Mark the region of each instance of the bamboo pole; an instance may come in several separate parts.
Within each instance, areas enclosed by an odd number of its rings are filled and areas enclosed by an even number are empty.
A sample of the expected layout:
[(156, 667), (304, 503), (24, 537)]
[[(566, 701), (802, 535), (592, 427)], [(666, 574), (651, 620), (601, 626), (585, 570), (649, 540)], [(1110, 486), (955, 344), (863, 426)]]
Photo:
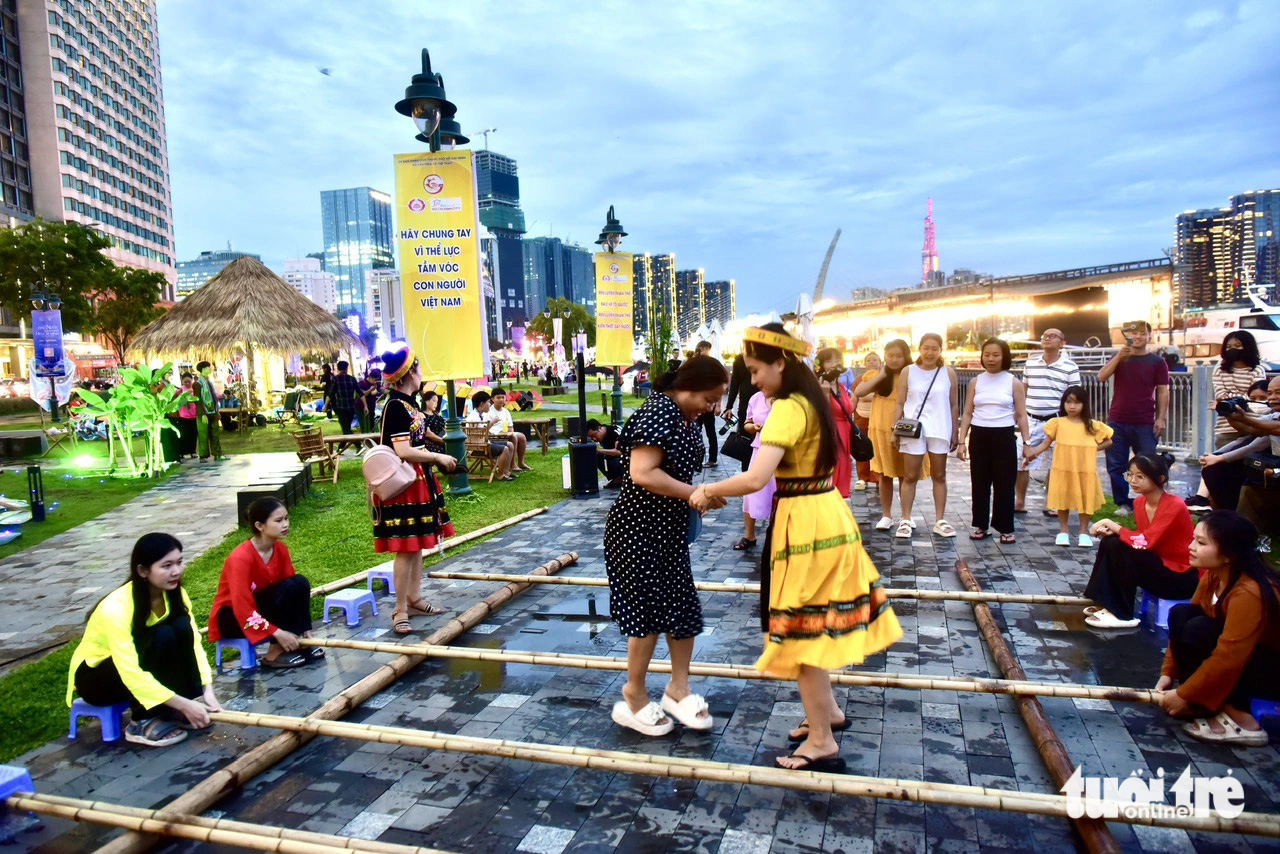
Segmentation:
[[(226, 711), (210, 714), (218, 722), (273, 728), (363, 741), (535, 761), (551, 764), (646, 775), (776, 787), (860, 797), (920, 802), (1068, 818), (1066, 797), (1061, 795), (1007, 791), (983, 787), (791, 770), (696, 759), (452, 735), (406, 728)], [(1122, 811), (1116, 821), (1197, 831), (1242, 833), (1280, 838), (1280, 822), (1275, 815), (1245, 812), (1236, 818), (1180, 816), (1155, 819), (1142, 815), (1125, 816)]]
[[(1094, 604), (1093, 600), (1081, 597), (1042, 594), (998, 593), (979, 591), (921, 590), (914, 589), (884, 588), (888, 598), (911, 599), (926, 601), (972, 601), (1008, 604), (1034, 604), (1084, 607)], [(434, 571), (426, 574), (429, 578), (502, 582), (526, 582), (540, 584), (598, 587), (608, 587), (608, 579), (601, 577), (551, 577), (535, 579), (516, 574)], [(759, 583), (697, 582), (694, 587), (701, 592), (759, 594)]]
[(324, 852), (373, 852), (377, 854), (444, 854), (437, 849), (387, 843), (222, 819), (216, 819), (164, 810), (152, 810), (94, 801), (43, 794), (24, 794), (9, 797), (4, 803), (13, 810), (33, 812), (52, 817), (104, 825), (215, 844), (221, 844), (286, 854), (320, 854)]
[[(199, 813), (292, 753), (311, 739), (312, 735), (286, 732), (269, 739), (214, 773), (169, 804), (171, 811)], [(311, 713), (310, 717), (319, 720), (331, 720), (343, 716), (425, 660), (426, 656), (405, 654), (384, 665), (338, 694)], [(529, 584), (507, 584), (456, 617), (428, 637), (427, 644), (445, 644), (464, 633), (512, 598), (528, 588)], [(131, 832), (98, 849), (104, 854), (119, 854), (144, 851), (154, 844), (154, 838)], [(578, 561), (577, 552), (568, 552), (534, 569), (533, 575), (552, 574)]]
[[(1104, 700), (1158, 704), (1160, 693), (1149, 689), (972, 677), (954, 678), (854, 671), (831, 671), (831, 680), (834, 685), (888, 687), (912, 690), (937, 690), (1029, 696)], [(612, 671), (627, 671), (626, 658), (500, 649), (484, 649), (460, 646), (436, 646), (321, 638), (300, 638), (299, 643), (304, 646), (358, 650), (399, 655), (409, 653), (435, 658), (504, 662), (508, 663)], [(755, 680), (784, 681), (746, 665), (733, 664), (691, 663), (690, 675)], [(666, 673), (671, 671), (670, 661), (651, 660), (649, 672)]]
[[(514, 516), (465, 534), (441, 542), (439, 548), (426, 552), (427, 555), (442, 554), (446, 548), (452, 548), (501, 530), (546, 512), (547, 507), (540, 507)], [(311, 596), (315, 598), (354, 585), (367, 579), (368, 570), (363, 570), (312, 589)]]
[[(1038, 700), (1033, 697), (1019, 696), (1016, 701), (1019, 711), (1058, 790), (1062, 789), (1074, 772), (1075, 764), (1054, 730)], [(1016, 680), (1026, 680), (1025, 673), (1000, 632), (987, 603), (974, 602), (973, 610), (982, 635), (1004, 676)], [(1073, 819), (1074, 826), (1082, 838), (1087, 849), (1094, 854), (1120, 852), (1120, 847), (1103, 820), (1084, 817)], [(982, 589), (963, 558), (955, 562), (955, 570), (965, 588), (978, 593)]]

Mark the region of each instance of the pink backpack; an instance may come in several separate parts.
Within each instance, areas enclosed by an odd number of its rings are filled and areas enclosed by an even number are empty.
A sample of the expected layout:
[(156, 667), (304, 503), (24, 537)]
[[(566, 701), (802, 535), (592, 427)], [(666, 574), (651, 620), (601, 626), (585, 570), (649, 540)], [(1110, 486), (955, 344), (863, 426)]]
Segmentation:
[(385, 502), (401, 494), (415, 481), (417, 474), (414, 466), (400, 458), (393, 449), (383, 445), (376, 445), (363, 453), (362, 464), (362, 472), (370, 492)]

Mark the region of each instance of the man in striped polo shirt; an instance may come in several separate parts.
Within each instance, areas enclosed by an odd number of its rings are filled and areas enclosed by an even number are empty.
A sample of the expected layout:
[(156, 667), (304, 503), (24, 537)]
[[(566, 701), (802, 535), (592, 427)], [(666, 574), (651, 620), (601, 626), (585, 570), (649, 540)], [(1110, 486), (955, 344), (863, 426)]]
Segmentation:
[[(1041, 339), (1042, 352), (1028, 358), (1024, 368), (1023, 379), (1026, 386), (1026, 406), (1031, 434), (1031, 445), (1037, 446), (1045, 441), (1044, 424), (1058, 415), (1062, 395), (1069, 386), (1081, 384), (1081, 376), (1077, 364), (1061, 352), (1066, 340), (1060, 330), (1051, 327), (1043, 333)], [(1048, 451), (1029, 462), (1022, 457), (1016, 483), (1015, 513), (1025, 513), (1026, 493), (1032, 472), (1051, 467), (1053, 446)], [(1055, 515), (1057, 513), (1046, 510), (1045, 515)]]

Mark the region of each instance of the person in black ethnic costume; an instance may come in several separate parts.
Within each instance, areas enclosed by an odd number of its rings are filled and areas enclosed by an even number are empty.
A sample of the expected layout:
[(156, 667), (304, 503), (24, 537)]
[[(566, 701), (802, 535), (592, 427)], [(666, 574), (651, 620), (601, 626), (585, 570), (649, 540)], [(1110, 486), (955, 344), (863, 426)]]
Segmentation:
[(400, 494), (385, 501), (373, 496), (373, 529), (376, 552), (394, 552), (394, 574), (396, 590), (396, 604), (392, 615), (393, 629), (398, 635), (414, 631), (408, 616), (429, 616), (442, 612), (422, 597), (423, 551), (437, 546), (441, 538), (455, 535), (445, 504), (444, 494), (431, 465), (452, 472), (457, 462), (449, 455), (427, 450), (427, 418), (414, 404), (414, 396), (422, 382), (419, 364), (409, 349), (405, 348), (383, 354), (383, 374), (390, 392), (384, 404), (380, 442), (414, 467), (418, 478)]
[[(693, 730), (709, 730), (713, 724), (705, 699), (689, 691), (688, 678), (695, 638), (703, 629), (700, 603), (693, 581), (688, 542), (690, 511), (688, 504), (694, 473), (701, 469), (704, 448), (698, 417), (715, 409), (723, 395), (729, 378), (722, 364), (709, 356), (695, 356), (661, 378), (649, 400), (628, 420), (619, 439), (625, 473), (621, 493), (609, 512), (604, 539), (606, 568), (610, 584), (611, 614), (628, 640), (628, 680), (623, 689), (623, 700), (614, 704), (611, 717), (618, 724), (655, 737), (673, 729), (672, 717)], [(673, 673), (660, 705), (649, 701), (645, 678), (659, 635), (666, 633)]]

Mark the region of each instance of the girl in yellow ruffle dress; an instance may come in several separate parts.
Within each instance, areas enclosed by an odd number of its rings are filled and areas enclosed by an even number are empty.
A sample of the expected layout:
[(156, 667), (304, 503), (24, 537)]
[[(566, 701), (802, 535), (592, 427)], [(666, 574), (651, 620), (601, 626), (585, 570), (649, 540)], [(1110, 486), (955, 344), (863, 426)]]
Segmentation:
[(776, 760), (781, 768), (835, 772), (844, 769), (832, 731), (848, 729), (849, 720), (833, 696), (829, 671), (860, 662), (898, 640), (903, 633), (880, 583), (878, 573), (862, 547), (860, 533), (850, 508), (831, 483), (838, 446), (834, 420), (816, 376), (800, 359), (808, 345), (786, 333), (781, 324), (769, 324), (744, 334), (744, 354), (754, 385), (776, 401), (761, 436), (761, 445), (746, 473), (698, 487), (689, 502), (702, 511), (716, 498), (755, 493), (776, 474), (775, 502), (762, 557), (761, 612), (766, 647), (755, 667), (774, 676), (797, 680), (807, 719), (790, 737), (801, 743), (792, 755)]
[(1049, 420), (1044, 427), (1046, 439), (1041, 445), (1024, 448), (1024, 456), (1030, 460), (1043, 453), (1052, 445), (1057, 445), (1049, 475), (1046, 508), (1057, 511), (1061, 529), (1054, 543), (1059, 546), (1070, 546), (1069, 517), (1072, 511), (1078, 512), (1080, 525), (1077, 547), (1093, 547), (1093, 541), (1088, 532), (1092, 516), (1105, 501), (1097, 463), (1097, 454), (1111, 446), (1113, 429), (1104, 422), (1093, 419), (1088, 396), (1082, 386), (1071, 386), (1064, 391), (1060, 406), (1059, 416)]

